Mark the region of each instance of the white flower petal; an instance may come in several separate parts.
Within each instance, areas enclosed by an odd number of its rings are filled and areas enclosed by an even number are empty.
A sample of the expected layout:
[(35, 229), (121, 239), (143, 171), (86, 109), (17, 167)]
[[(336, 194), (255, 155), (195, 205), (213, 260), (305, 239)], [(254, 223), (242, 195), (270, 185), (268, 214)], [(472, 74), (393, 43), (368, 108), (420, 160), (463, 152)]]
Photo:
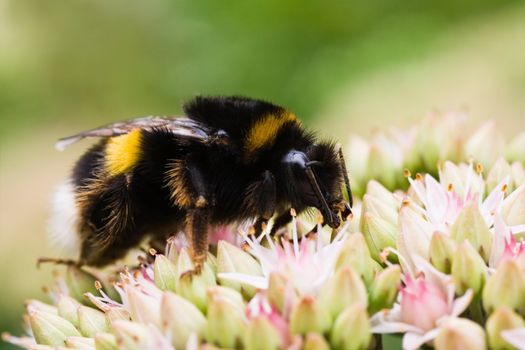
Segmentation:
[(408, 206), (405, 206), (401, 208), (399, 216), (399, 223), (400, 231), (397, 240), (397, 247), (402, 255), (406, 258), (411, 265), (410, 268), (413, 269), (417, 266), (411, 260), (411, 256), (418, 255), (427, 258), (429, 250), (431, 236), (433, 232), (433, 226), (421, 216)]
[(499, 213), (494, 216), (494, 230), (493, 238), (494, 236), (493, 244), (489, 261), (489, 267), (496, 267), (499, 262), (504, 254), (506, 242), (510, 241), (510, 235), (506, 225), (503, 221)]
[(505, 191), (502, 189), (507, 188), (509, 182), (509, 178), (508, 176), (498, 184), (491, 192), (483, 202), (480, 208), (483, 215), (488, 225), (489, 225), (493, 222), (490, 219), (493, 213), (497, 213), (500, 211), (503, 200), (505, 196)]
[(445, 293), (446, 291), (446, 286), (451, 284), (451, 276), (443, 273), (436, 269), (429, 261), (418, 255), (414, 255), (411, 257), (417, 267), (417, 271), (423, 272), (425, 276), (425, 279), (434, 284), (441, 287)]
[(464, 295), (454, 300), (452, 307), (451, 316), (457, 317), (458, 316), (469, 306), (472, 300), (474, 292), (470, 289), (466, 291)]
[(427, 200), (426, 191), (424, 185), (422, 181), (417, 179), (415, 180), (408, 176), (408, 180), (412, 188), (416, 194), (419, 200), (426, 206), (427, 204)]
[(260, 289), (268, 289), (268, 280), (266, 277), (249, 275), (240, 273), (219, 273), (218, 276), (221, 279), (225, 279), (238, 282), (244, 283)]
[(446, 190), (444, 189), (442, 185), (431, 176), (427, 174), (425, 177), (427, 202), (426, 200), (427, 208), (427, 215), (431, 223), (440, 229), (444, 223), (445, 219), (445, 215), (447, 211), (447, 204), (448, 202)]
[(406, 333), (403, 338), (402, 346), (404, 350), (415, 350), (419, 348), (424, 344), (429, 341), (434, 339), (437, 335), (440, 330), (436, 328), (431, 330), (424, 334), (417, 333), (411, 332)]
[(521, 328), (517, 328), (515, 329), (502, 331), (501, 335), (503, 339), (514, 346), (515, 347), (519, 350), (525, 350), (525, 327)]
[(422, 332), (422, 330), (416, 327), (406, 323), (400, 322), (383, 322), (378, 324), (371, 327), (371, 332), (375, 334), (401, 333), (410, 332)]
[(511, 230), (512, 234), (516, 234), (525, 232), (525, 224), (523, 225), (515, 225), (510, 227), (510, 232)]
[(186, 345), (186, 350), (198, 350), (199, 346), (199, 340), (197, 334), (194, 332), (189, 335)]

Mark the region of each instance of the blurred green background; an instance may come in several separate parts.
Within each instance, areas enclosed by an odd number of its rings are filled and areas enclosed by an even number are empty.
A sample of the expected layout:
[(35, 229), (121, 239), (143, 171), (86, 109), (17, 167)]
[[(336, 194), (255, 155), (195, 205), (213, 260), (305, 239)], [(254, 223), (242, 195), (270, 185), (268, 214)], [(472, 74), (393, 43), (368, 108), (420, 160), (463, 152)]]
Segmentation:
[(46, 245), (45, 231), (49, 198), (53, 190), (66, 176), (72, 164), (86, 146), (79, 144), (60, 154), (52, 146), (59, 137), (109, 121), (151, 114), (178, 114), (183, 101), (197, 94), (240, 94), (267, 99), (289, 107), (311, 126), (343, 141), (352, 132), (367, 134), (373, 127), (405, 125), (433, 109), (447, 110), (468, 109), (473, 120), (494, 118), (509, 135), (525, 125), (525, 4), (519, 1), (457, 0), (427, 1), (235, 1), (101, 0), (0, 0), (0, 280), (3, 284), (0, 300), (0, 329), (19, 333), (24, 299), (41, 297), (40, 287), (49, 282), (50, 268), (34, 269), (37, 256), (57, 254)]

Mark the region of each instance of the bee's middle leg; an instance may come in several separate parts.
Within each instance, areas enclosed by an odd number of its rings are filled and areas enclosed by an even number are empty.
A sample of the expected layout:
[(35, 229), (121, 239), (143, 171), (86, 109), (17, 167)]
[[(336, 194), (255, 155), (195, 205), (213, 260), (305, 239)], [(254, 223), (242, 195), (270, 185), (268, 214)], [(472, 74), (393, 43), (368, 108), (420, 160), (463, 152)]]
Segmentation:
[(192, 193), (190, 203), (186, 210), (185, 225), (186, 223), (186, 233), (190, 246), (190, 252), (194, 265), (194, 269), (191, 273), (200, 274), (207, 258), (208, 246), (208, 228), (210, 223), (211, 203), (207, 184), (201, 172), (195, 166), (187, 165), (187, 184)]

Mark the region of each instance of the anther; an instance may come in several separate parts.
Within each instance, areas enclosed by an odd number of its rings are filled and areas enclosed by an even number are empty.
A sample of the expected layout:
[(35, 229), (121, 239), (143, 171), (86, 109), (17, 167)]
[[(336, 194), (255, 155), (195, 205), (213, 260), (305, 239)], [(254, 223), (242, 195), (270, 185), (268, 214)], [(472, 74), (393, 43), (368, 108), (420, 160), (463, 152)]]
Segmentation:
[(477, 173), (480, 174), (483, 172), (483, 165), (481, 163), (477, 163), (475, 167)]
[(96, 280), (94, 284), (96, 289), (99, 290), (103, 289), (102, 288), (102, 285), (100, 281)]

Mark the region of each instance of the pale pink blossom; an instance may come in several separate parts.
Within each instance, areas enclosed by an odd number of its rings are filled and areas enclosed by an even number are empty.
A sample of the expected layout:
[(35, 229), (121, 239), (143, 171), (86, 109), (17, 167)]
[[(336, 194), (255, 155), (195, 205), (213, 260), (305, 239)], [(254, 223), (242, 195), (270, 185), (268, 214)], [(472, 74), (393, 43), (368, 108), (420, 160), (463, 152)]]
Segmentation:
[[(455, 299), (455, 287), (451, 277), (438, 271), (426, 260), (415, 255), (412, 259), (416, 264), (416, 270), (407, 270), (405, 276), (405, 285), (398, 296), (398, 300), (392, 309), (380, 311), (371, 317), (372, 333), (405, 333), (403, 339), (403, 349), (407, 350), (416, 349), (425, 343), (432, 341), (438, 335), (441, 325), (451, 318), (458, 317), (469, 305), (473, 296), (472, 290), (468, 290), (463, 296)], [(397, 251), (391, 250), (397, 253), (400, 260), (405, 259)]]
[(500, 265), (500, 263), (506, 260), (517, 260), (519, 265), (525, 270), (525, 242), (521, 241), (517, 241), (511, 227), (507, 226), (500, 215), (496, 214), (494, 220), (494, 225), (493, 229), (494, 235), (494, 240), (493, 247), (489, 261), (489, 271), (492, 272)]
[[(343, 243), (348, 226), (348, 221), (332, 242), (325, 238), (319, 225), (315, 239), (310, 239), (303, 236), (299, 239), (297, 229), (297, 221), (294, 216), (292, 223), (292, 242), (282, 238), (281, 245), (275, 244), (266, 229), (259, 237), (252, 238), (247, 235), (244, 237), (250, 252), (261, 264), (263, 276), (256, 276), (239, 273), (219, 273), (220, 278), (228, 279), (248, 284), (263, 290), (268, 288), (270, 274), (276, 272), (285, 276), (292, 287), (301, 295), (316, 295), (321, 287), (335, 271), (335, 264)], [(263, 240), (266, 240), (267, 246), (263, 245)]]
[(289, 323), (276, 308), (276, 307), (270, 304), (264, 293), (259, 293), (255, 295), (249, 303), (247, 309), (247, 316), (249, 320), (259, 317), (266, 317), (279, 333), (283, 344), (290, 344), (292, 340), (289, 330)]
[(436, 321), (448, 313), (447, 295), (437, 286), (432, 283), (427, 281), (421, 276), (414, 280), (410, 276), (406, 276), (405, 281), (405, 285), (401, 290), (401, 318), (403, 322), (414, 325), (426, 331), (428, 331), (435, 327)]

